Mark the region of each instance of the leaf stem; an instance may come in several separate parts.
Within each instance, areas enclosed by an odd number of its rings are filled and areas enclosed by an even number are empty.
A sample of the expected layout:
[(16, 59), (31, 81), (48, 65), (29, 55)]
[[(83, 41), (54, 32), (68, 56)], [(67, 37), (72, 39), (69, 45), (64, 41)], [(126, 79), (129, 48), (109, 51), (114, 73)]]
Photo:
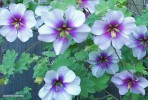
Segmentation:
[(35, 43), (24, 52), (28, 52), (30, 50), (39, 43), (41, 42), (39, 41)]
[(106, 93), (116, 100), (120, 100), (118, 99), (107, 91), (106, 89), (105, 91)]

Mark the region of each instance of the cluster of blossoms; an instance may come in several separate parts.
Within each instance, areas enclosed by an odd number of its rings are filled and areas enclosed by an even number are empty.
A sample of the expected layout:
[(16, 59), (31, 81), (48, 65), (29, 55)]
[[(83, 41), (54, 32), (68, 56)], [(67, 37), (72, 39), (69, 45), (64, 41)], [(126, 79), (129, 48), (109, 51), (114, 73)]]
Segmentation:
[[(37, 15), (35, 18), (33, 11), (26, 11), (25, 5), (21, 4), (10, 4), (8, 9), (0, 9), (0, 24), (2, 27), (0, 30), (0, 34), (5, 37), (6, 37), (7, 41), (12, 42), (18, 37), (23, 43), (30, 39), (33, 35), (31, 28), (36, 27), (39, 33), (38, 40), (45, 42), (53, 42), (53, 47), (56, 55), (63, 54), (67, 50), (71, 43), (72, 38), (76, 43), (80, 43), (86, 40), (90, 31), (95, 35), (93, 39), (95, 44), (99, 47), (100, 51), (94, 51), (89, 54), (89, 58), (88, 62), (93, 65), (92, 69), (92, 73), (95, 77), (99, 78), (106, 72), (110, 74), (115, 74), (113, 78), (112, 77), (112, 81), (119, 89), (119, 94), (124, 95), (130, 89), (131, 93), (141, 94), (139, 93), (145, 94), (144, 88), (148, 86), (148, 81), (142, 77), (138, 78), (134, 78), (132, 72), (125, 71), (116, 74), (119, 70), (118, 62), (122, 58), (120, 49), (125, 45), (133, 49), (133, 55), (139, 59), (143, 58), (146, 54), (146, 50), (148, 47), (148, 37), (147, 30), (146, 26), (136, 26), (134, 18), (130, 17), (124, 17), (123, 11), (110, 11), (100, 20), (95, 21), (91, 29), (85, 22), (86, 16), (82, 11), (78, 10), (73, 6), (68, 7), (66, 11), (58, 9), (51, 10), (51, 7), (41, 6), (37, 7), (35, 13)], [(80, 78), (76, 76), (74, 72), (66, 67), (62, 66), (56, 72), (52, 70), (48, 71), (45, 76), (44, 80), (45, 84), (39, 92), (39, 95), (42, 100), (71, 100), (73, 95), (79, 95), (81, 90), (80, 85)], [(91, 13), (95, 13), (95, 7), (100, 1), (82, 0), (78, 0), (78, 3), (81, 7), (83, 9), (87, 8)]]

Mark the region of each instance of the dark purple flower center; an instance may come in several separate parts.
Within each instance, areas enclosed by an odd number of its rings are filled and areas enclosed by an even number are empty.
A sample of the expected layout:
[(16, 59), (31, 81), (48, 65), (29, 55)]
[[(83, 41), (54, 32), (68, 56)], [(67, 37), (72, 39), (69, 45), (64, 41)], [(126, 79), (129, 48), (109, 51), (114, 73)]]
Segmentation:
[(131, 78), (128, 78), (124, 80), (124, 83), (128, 88), (129, 89), (132, 87), (136, 86), (138, 81)]
[(142, 49), (144, 50), (144, 49), (148, 48), (148, 36), (143, 36), (145, 35), (141, 34), (137, 37), (139, 38), (135, 38), (137, 46)]
[(63, 78), (61, 77), (59, 77), (58, 81), (57, 79), (53, 80), (52, 85), (53, 83), (52, 88), (55, 92), (58, 92), (63, 91), (63, 90), (65, 86), (65, 84), (63, 82)]
[(100, 66), (104, 68), (108, 67), (108, 66), (111, 62), (111, 56), (109, 56), (105, 53), (101, 53), (99, 57), (98, 55), (97, 61)]
[(69, 35), (69, 31), (72, 29), (67, 26), (69, 25), (63, 24), (62, 27), (61, 27), (57, 29), (60, 33), (60, 36), (65, 36)]
[(122, 24), (117, 23), (119, 22), (114, 21), (112, 22), (111, 22), (105, 26), (105, 29), (106, 33), (105, 33), (108, 37), (113, 38), (118, 37), (121, 33), (123, 29), (123, 28)]
[(18, 14), (14, 14), (13, 17), (12, 15), (9, 22), (12, 27), (16, 29), (20, 29), (20, 28), (24, 27), (26, 22), (24, 17), (22, 15)]

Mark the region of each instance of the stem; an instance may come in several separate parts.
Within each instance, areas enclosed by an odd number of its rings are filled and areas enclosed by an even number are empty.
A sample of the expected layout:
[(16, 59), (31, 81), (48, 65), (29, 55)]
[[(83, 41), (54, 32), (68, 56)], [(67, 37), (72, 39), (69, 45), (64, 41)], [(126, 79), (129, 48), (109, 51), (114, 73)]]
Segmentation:
[[(126, 70), (130, 73), (136, 78), (136, 76), (125, 66), (124, 66)], [(115, 48), (112, 46), (119, 60), (121, 60)]]
[(27, 49), (25, 52), (28, 52), (30, 50), (39, 43), (41, 42), (39, 41), (37, 42)]
[(116, 100), (118, 100), (116, 97), (111, 94), (106, 90), (105, 91), (106, 93)]

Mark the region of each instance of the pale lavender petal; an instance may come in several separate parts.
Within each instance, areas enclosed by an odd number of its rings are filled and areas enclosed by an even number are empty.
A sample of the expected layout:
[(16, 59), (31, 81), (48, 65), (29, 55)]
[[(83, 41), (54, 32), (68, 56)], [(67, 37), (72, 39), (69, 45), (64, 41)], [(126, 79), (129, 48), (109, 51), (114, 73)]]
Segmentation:
[(0, 31), (1, 35), (5, 37), (6, 37), (7, 41), (12, 42), (15, 40), (16, 40), (17, 36), (17, 30), (16, 30), (12, 28), (9, 27), (11, 26), (3, 26)]
[(146, 51), (141, 49), (142, 48), (134, 48), (132, 49), (133, 53), (133, 56), (138, 58), (138, 60), (142, 59), (146, 54)]
[(40, 35), (38, 36), (38, 40), (46, 42), (51, 42), (55, 41), (58, 35), (59, 34), (46, 34), (44, 35)]
[(106, 67), (106, 72), (110, 74), (115, 74), (119, 69), (118, 64), (111, 64), (107, 69)]
[(26, 27), (22, 28), (24, 29), (18, 31), (18, 38), (23, 42), (27, 42), (25, 41), (29, 40), (29, 38), (33, 37), (33, 33), (31, 29)]
[(72, 96), (65, 91), (62, 92), (56, 93), (55, 94), (55, 99), (53, 100), (61, 100), (62, 97), (62, 100), (72, 100)]
[(81, 26), (70, 31), (69, 30), (70, 34), (74, 40), (75, 42), (80, 43), (84, 41), (85, 39), (86, 41), (86, 39), (88, 35), (88, 34), (91, 30), (88, 26), (84, 24), (84, 25)]
[(119, 90), (119, 94), (122, 95), (126, 94), (128, 92), (128, 88), (126, 86), (122, 85), (119, 85), (117, 86)]
[(116, 22), (121, 23), (123, 21), (124, 17), (124, 15), (122, 11), (109, 11), (106, 15), (106, 19), (109, 23), (114, 21), (118, 21)]
[(145, 95), (145, 91), (142, 87), (138, 86), (136, 86), (132, 88), (131, 87), (130, 92), (137, 94), (140, 94)]
[(115, 84), (118, 85), (122, 85), (123, 84), (123, 80), (117, 76), (119, 75), (117, 74), (116, 74), (112, 77), (111, 81)]
[(117, 37), (113, 39), (112, 42), (113, 47), (117, 49), (121, 49), (124, 44), (120, 38)]
[(24, 16), (25, 18), (26, 23), (24, 24), (29, 28), (31, 28), (35, 26), (36, 24), (36, 18), (35, 20), (33, 11), (26, 11)]
[(24, 15), (24, 13), (26, 10), (26, 8), (24, 4), (10, 4), (9, 7), (10, 12), (12, 13)]
[(108, 24), (104, 21), (95, 21), (94, 26), (93, 24), (91, 32), (96, 35), (101, 35), (105, 33), (106, 32), (105, 27), (106, 24)]
[(67, 87), (63, 89), (66, 91), (67, 91), (68, 94), (73, 95), (79, 95), (81, 91), (81, 90), (80, 86), (73, 84), (69, 84), (65, 86)]
[(92, 68), (92, 72), (93, 76), (97, 77), (98, 78), (102, 76), (105, 72), (105, 69), (100, 68), (102, 67), (95, 66), (93, 67)]
[(8, 11), (10, 10), (4, 9), (1, 10), (0, 19), (0, 25), (10, 25), (9, 21), (11, 16), (13, 15)]
[(58, 79), (58, 75), (55, 71), (51, 70), (47, 72), (44, 78), (45, 83), (47, 83), (51, 84), (54, 79)]
[(111, 40), (107, 38), (103, 35), (99, 36), (96, 36), (94, 39), (94, 43), (98, 45), (100, 49), (104, 50), (110, 47), (111, 43)]
[(38, 6), (35, 11), (35, 13), (37, 16), (41, 16), (43, 12), (44, 13), (45, 13), (49, 11), (50, 7), (46, 6)]
[(123, 24), (124, 28), (123, 33), (128, 34), (129, 34), (133, 33), (136, 29), (135, 19), (132, 17), (126, 17), (125, 19), (124, 17)]
[(138, 26), (136, 32), (138, 34), (144, 34), (144, 36), (147, 32), (147, 27), (144, 25), (140, 25), (142, 26)]
[(143, 77), (139, 77), (141, 78), (138, 78), (138, 82), (139, 86), (143, 87), (141, 88), (146, 88), (148, 85), (148, 80)]
[[(47, 95), (48, 95), (48, 100), (51, 100), (52, 98), (52, 92), (51, 92), (48, 90), (44, 89), (44, 87), (42, 87), (39, 91), (38, 95), (39, 95), (40, 98), (42, 98), (42, 100), (44, 100), (47, 99)], [(45, 99), (43, 99), (43, 98), (44, 98)]]
[(69, 6), (71, 7), (67, 7), (69, 8), (65, 11), (66, 19), (67, 26), (72, 27), (80, 27), (82, 24), (83, 26), (83, 24), (85, 21), (85, 14), (82, 12), (78, 10), (76, 10), (74, 6)]
[(67, 49), (70, 45), (70, 41), (65, 37), (61, 37), (59, 38), (56, 40), (55, 40), (53, 44), (54, 50), (56, 54), (56, 55), (63, 54)]
[(75, 73), (71, 70), (67, 70), (65, 71), (64, 80), (63, 81), (67, 83), (68, 81), (68, 83), (74, 81), (76, 77)]
[(127, 71), (123, 71), (119, 74), (117, 75), (123, 80), (127, 78), (127, 77), (133, 79), (133, 74), (132, 73), (134, 72), (130, 71), (131, 72)]
[(62, 10), (56, 9), (50, 12), (42, 13), (41, 18), (46, 25), (54, 28), (58, 28), (62, 26), (63, 26), (64, 20), (63, 18), (64, 14)]
[(80, 81), (81, 81), (79, 77), (77, 75), (76, 77), (71, 83), (71, 84), (80, 85)]

